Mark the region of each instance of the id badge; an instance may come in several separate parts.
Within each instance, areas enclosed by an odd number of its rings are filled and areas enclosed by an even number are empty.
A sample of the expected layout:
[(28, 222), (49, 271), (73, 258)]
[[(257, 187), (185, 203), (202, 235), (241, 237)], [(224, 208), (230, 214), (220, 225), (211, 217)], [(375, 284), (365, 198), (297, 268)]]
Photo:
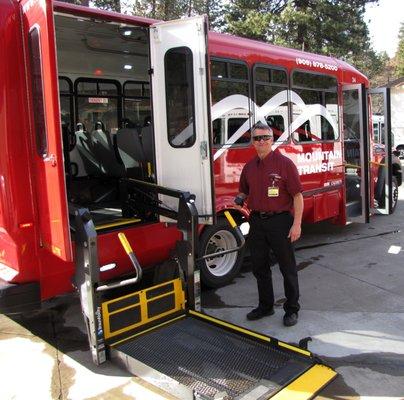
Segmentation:
[(269, 187), (268, 186), (268, 190), (267, 193), (268, 197), (278, 197), (279, 195), (279, 187), (273, 186)]

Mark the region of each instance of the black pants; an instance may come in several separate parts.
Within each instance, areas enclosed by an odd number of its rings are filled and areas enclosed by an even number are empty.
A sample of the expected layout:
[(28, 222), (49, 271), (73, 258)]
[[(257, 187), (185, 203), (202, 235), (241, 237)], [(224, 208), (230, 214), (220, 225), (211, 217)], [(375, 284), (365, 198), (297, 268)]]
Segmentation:
[(250, 219), (249, 248), (250, 248), (253, 273), (257, 280), (259, 299), (259, 306), (263, 308), (269, 308), (273, 307), (274, 301), (274, 296), (271, 271), (269, 263), (269, 252), (271, 248), (276, 257), (279, 264), (280, 270), (283, 276), (286, 301), (284, 304), (284, 309), (287, 314), (295, 313), (299, 311), (299, 290), (297, 270), (293, 246), (288, 237), (289, 231), (293, 222), (293, 218), (291, 214), (287, 213), (279, 214), (263, 219), (252, 213)]

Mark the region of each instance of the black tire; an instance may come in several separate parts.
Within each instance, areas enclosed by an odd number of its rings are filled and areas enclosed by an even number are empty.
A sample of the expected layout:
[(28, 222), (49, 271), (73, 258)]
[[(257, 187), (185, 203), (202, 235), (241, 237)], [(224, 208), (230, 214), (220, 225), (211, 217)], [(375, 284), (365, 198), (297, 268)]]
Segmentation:
[[(202, 283), (206, 286), (213, 288), (220, 287), (230, 283), (239, 272), (243, 262), (245, 248), (244, 247), (238, 252), (231, 253), (208, 260), (204, 260), (199, 262)], [(233, 248), (240, 245), (240, 240), (225, 218), (218, 218), (217, 224), (207, 227), (202, 233), (199, 239), (199, 256)]]
[[(398, 202), (398, 187), (399, 189), (397, 178), (398, 177), (394, 176), (392, 178), (392, 212), (390, 213), (394, 213), (395, 210)], [(385, 207), (385, 200), (384, 202), (385, 196), (385, 188), (383, 184), (383, 187), (381, 197), (379, 202), (379, 206), (381, 207)]]

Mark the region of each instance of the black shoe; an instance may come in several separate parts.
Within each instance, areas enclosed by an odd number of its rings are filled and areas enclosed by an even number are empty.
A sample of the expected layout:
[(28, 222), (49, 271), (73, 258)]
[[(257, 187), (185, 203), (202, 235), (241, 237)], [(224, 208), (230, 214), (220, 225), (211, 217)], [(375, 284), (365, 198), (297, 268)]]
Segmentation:
[(268, 309), (264, 309), (259, 307), (257, 307), (247, 314), (247, 319), (250, 320), (257, 320), (262, 318), (266, 316), (269, 316), (274, 314), (274, 309), (272, 308)]
[(291, 314), (285, 314), (283, 318), (283, 324), (288, 327), (296, 325), (298, 321), (298, 315), (297, 313), (293, 313)]

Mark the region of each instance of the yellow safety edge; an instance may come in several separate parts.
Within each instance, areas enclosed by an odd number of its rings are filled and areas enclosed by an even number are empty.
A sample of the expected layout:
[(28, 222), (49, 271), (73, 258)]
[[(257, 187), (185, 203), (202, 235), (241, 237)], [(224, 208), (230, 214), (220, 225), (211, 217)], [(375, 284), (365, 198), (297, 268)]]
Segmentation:
[(307, 400), (311, 399), (328, 383), (336, 377), (337, 373), (330, 368), (321, 364), (317, 364), (312, 367), (295, 380), (272, 397), (269, 399), (274, 400)]
[(241, 327), (215, 318), (192, 310), (189, 310), (189, 314), (197, 316), (203, 319), (205, 319), (219, 325), (238, 331), (260, 339), (269, 342), (271, 341), (271, 338), (251, 331), (247, 329)]
[(95, 227), (96, 232), (98, 230), (105, 229), (118, 226), (132, 224), (132, 223), (136, 223), (142, 221), (139, 219), (124, 219), (111, 223), (109, 223), (98, 225)]
[(127, 254), (133, 253), (133, 251), (128, 240), (127, 240), (126, 236), (123, 232), (119, 232), (121, 233), (118, 233), (118, 237)]
[(224, 213), (228, 221), (232, 227), (233, 228), (237, 227), (237, 225), (235, 221), (229, 211), (225, 211)]
[[(178, 278), (152, 287), (107, 301), (101, 304), (104, 332), (104, 337), (107, 339), (121, 334), (128, 331), (176, 312), (185, 309), (185, 296), (180, 278)], [(115, 331), (111, 331), (109, 316), (139, 306), (140, 306), (140, 311), (141, 317), (139, 322), (129, 325), (128, 326)], [(148, 318), (147, 307), (148, 303), (157, 299), (175, 294), (175, 306), (170, 310), (152, 317)], [(108, 305), (126, 298), (132, 297), (139, 296), (139, 302), (130, 305), (111, 312), (108, 311)], [(172, 283), (174, 287), (172, 291), (164, 293), (154, 297), (147, 299), (147, 292), (163, 286), (168, 285)]]
[[(249, 335), (268, 342), (271, 342), (273, 339), (265, 335), (260, 334), (241, 327), (215, 318), (192, 310), (189, 310), (189, 314), (197, 316), (215, 323), (226, 327)], [(281, 341), (277, 341), (278, 345), (298, 353), (311, 357), (313, 355), (308, 351)]]

